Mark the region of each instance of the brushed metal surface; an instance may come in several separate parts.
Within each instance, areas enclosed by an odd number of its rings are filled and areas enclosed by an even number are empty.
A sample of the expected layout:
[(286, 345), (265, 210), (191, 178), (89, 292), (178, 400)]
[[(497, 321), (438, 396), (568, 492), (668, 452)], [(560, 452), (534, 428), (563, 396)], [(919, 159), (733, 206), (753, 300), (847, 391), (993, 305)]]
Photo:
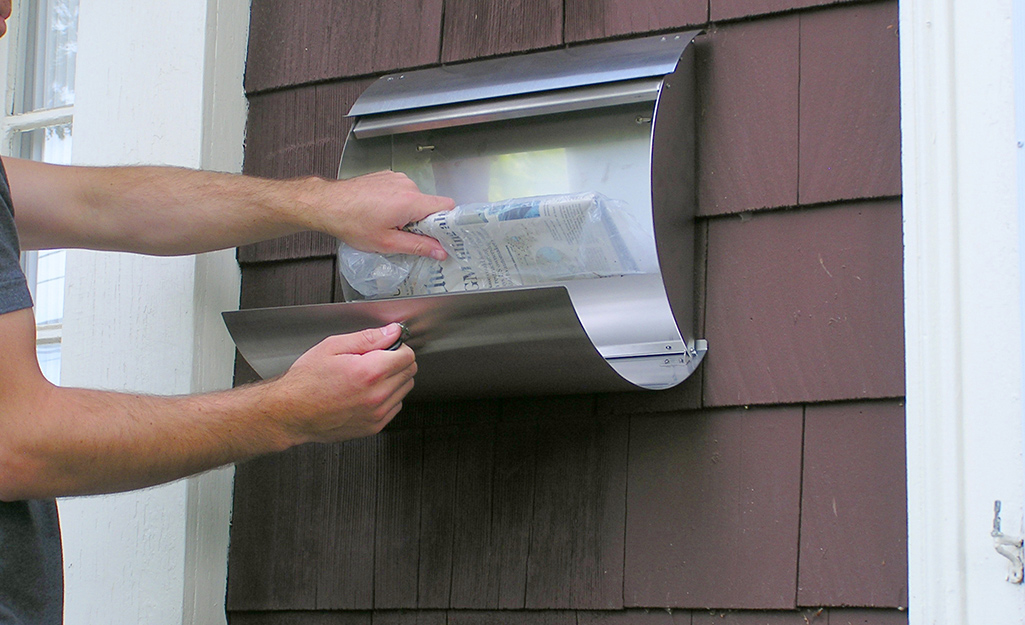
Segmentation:
[(301, 354), (327, 337), (401, 321), (409, 330), (408, 344), (417, 355), (419, 370), (411, 397), (419, 398), (551, 394), (631, 389), (631, 385), (624, 380), (597, 354), (580, 325), (565, 289), (558, 286), (517, 290), (458, 293), (425, 297), (245, 310), (223, 313), (224, 320), (241, 353), (260, 376), (266, 379), (284, 373)]
[(422, 109), (404, 110), (361, 118), (353, 127), (353, 134), (359, 139), (456, 126), (464, 126), (513, 119), (553, 114), (649, 101), (654, 101), (658, 96), (662, 82), (661, 78), (648, 78), (630, 81), (502, 98), (439, 106)]
[(700, 30), (634, 39), (583, 45), (529, 54), (497, 58), (387, 75), (379, 79), (365, 91), (350, 110), (349, 116), (365, 116), (401, 110), (420, 109), (442, 105), (609, 83), (669, 74), (674, 71), (682, 53)]

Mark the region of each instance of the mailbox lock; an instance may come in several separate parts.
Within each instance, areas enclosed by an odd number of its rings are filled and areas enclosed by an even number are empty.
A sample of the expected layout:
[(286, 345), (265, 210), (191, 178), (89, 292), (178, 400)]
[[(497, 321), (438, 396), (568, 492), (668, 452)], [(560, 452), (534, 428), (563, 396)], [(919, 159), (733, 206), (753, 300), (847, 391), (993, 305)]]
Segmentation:
[(400, 328), (400, 333), (399, 337), (393, 344), (386, 348), (386, 351), (394, 351), (398, 349), (403, 345), (404, 341), (408, 341), (410, 334), (407, 327), (404, 323), (400, 322), (398, 324)]

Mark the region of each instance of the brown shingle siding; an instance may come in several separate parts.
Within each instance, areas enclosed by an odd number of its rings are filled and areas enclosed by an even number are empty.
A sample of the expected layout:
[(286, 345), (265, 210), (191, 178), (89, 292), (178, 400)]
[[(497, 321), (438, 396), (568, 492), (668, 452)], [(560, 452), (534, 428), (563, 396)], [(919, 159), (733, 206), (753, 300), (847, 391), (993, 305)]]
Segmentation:
[(807, 407), (804, 455), (800, 567), (798, 601), (800, 605), (838, 605), (872, 607), (906, 607), (908, 599), (905, 505), (906, 499), (904, 409), (901, 401), (883, 401), (816, 405)]
[(610, 609), (623, 607), (624, 569), (623, 548), (626, 507), (628, 422), (620, 418), (596, 418), (589, 414), (594, 406), (581, 398), (539, 420), (537, 453), (538, 463), (534, 489), (534, 510), (530, 533), (531, 545), (528, 565), (526, 608)]
[(827, 611), (828, 617), (828, 625), (907, 625), (909, 621), (907, 610), (877, 610), (855, 609), (832, 609)]
[(295, 85), (377, 73), (437, 63), (439, 59), (441, 23), (443, 0), (376, 0), (372, 3), (349, 0), (254, 0), (251, 11), (250, 38), (245, 84), (248, 94)]
[(710, 348), (704, 363), (704, 402), (705, 406), (793, 403), (900, 396), (904, 395), (902, 234), (901, 205), (897, 200), (841, 204), (822, 208), (762, 213), (716, 219), (710, 222), (706, 334)]
[(245, 173), (272, 178), (285, 178), (311, 174), (314, 170), (314, 153), (312, 146), (325, 138), (316, 136), (316, 87), (310, 86), (250, 97), (246, 136), (245, 157)]
[(777, 612), (757, 611), (694, 611), (692, 625), (828, 625), (828, 612), (804, 611), (781, 611)]
[(317, 258), (289, 261), (242, 265), (242, 292), (239, 306), (244, 309), (307, 304), (313, 304), (331, 302), (333, 295), (334, 258)]
[(565, 37), (567, 43), (586, 41), (630, 34), (698, 26), (705, 25), (708, 17), (708, 0), (566, 0), (565, 14), (566, 18)]
[[(336, 612), (332, 613), (324, 612), (298, 611), (277, 611), (273, 612), (247, 612), (229, 613), (228, 622), (232, 625), (375, 625), (375, 615), (369, 612)], [(418, 621), (400, 621), (401, 625), (417, 625)], [(430, 625), (445, 625), (443, 620), (441, 623), (430, 623)], [(398, 625), (394, 621), (391, 625)], [(429, 622), (423, 621), (424, 625)]]
[(879, 2), (801, 13), (800, 198), (801, 205), (849, 199), (896, 196), (901, 194), (899, 76), (897, 3)]
[(577, 613), (570, 611), (550, 611), (505, 612), (457, 611), (449, 611), (447, 625), (577, 625)]
[(561, 0), (505, 0), (501, 2), (490, 0), (460, 0), (446, 3), (442, 55), (442, 62), (451, 62), (557, 46), (563, 43), (563, 4)]
[(699, 49), (699, 90), (701, 94), (699, 125), (699, 215), (719, 215), (763, 208), (818, 204), (841, 200), (899, 196), (900, 192), (899, 74), (896, 3), (874, 2), (715, 26)]
[(631, 418), (625, 583), (624, 590), (626, 606), (650, 607), (791, 609), (795, 607), (801, 470), (802, 408), (798, 406), (707, 411), (672, 415)]
[[(417, 579), (420, 549), (419, 532), (409, 530), (418, 526), (421, 518), (423, 479), (421, 468), (424, 451), (424, 441), (421, 432), (414, 430), (397, 430), (384, 436), (376, 460), (378, 464), (377, 490), (371, 501), (364, 502), (364, 506), (376, 505), (374, 548), (374, 607), (378, 609), (417, 608)], [(349, 580), (340, 578), (338, 586), (328, 592), (344, 587)]]
[(698, 211), (702, 216), (732, 213), (768, 207), (795, 206), (798, 200), (798, 132), (800, 17), (790, 16), (733, 24), (712, 29), (699, 47), (698, 66), (698, 88), (700, 95), (698, 130)]
[(747, 611), (698, 611), (651, 609), (637, 609), (620, 611), (521, 611), (509, 612), (385, 611), (363, 612), (242, 612), (230, 614), (228, 620), (231, 625), (461, 625), (465, 623), (476, 625), (693, 625), (794, 625), (908, 625), (907, 612), (894, 610), (836, 609), (831, 610), (817, 609), (783, 612)]
[(864, 0), (709, 0), (710, 8), (710, 19), (715, 22), (740, 18), (745, 18), (814, 7), (834, 5), (849, 2), (856, 2)]
[(303, 610), (326, 609), (365, 610), (373, 608), (374, 576), (374, 547), (378, 462), (386, 437), (380, 436), (351, 442), (343, 446), (304, 446), (285, 453), (249, 462), (237, 468), (232, 536), (229, 558), (228, 610)]

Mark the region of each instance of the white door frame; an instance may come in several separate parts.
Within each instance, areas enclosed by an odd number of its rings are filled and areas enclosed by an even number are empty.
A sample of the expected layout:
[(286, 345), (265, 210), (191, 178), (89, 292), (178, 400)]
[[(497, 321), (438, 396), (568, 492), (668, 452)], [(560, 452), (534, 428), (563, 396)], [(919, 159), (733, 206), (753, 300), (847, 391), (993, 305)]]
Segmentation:
[(1022, 322), (1018, 204), (1012, 51), (1011, 0), (901, 0), (900, 5), (903, 195), (905, 232), (905, 321), (906, 343), (909, 560), (909, 613), (911, 625), (1021, 623), (1025, 618), (1025, 595), (1021, 586), (1007, 582), (1008, 561), (993, 548), (994, 501), (1002, 501), (1001, 522), (1003, 533), (1021, 535), (1025, 468), (1022, 461)]

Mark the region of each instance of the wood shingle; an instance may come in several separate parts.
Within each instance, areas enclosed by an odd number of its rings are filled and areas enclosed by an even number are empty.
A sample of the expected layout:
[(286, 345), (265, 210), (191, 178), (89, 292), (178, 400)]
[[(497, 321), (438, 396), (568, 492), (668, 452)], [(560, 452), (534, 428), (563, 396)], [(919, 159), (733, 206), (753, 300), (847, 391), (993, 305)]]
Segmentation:
[(711, 223), (709, 237), (706, 335), (711, 347), (704, 363), (704, 404), (708, 406), (812, 402), (902, 396), (904, 391), (902, 233), (900, 201), (891, 200), (836, 205), (817, 209), (761, 213), (718, 219)]

